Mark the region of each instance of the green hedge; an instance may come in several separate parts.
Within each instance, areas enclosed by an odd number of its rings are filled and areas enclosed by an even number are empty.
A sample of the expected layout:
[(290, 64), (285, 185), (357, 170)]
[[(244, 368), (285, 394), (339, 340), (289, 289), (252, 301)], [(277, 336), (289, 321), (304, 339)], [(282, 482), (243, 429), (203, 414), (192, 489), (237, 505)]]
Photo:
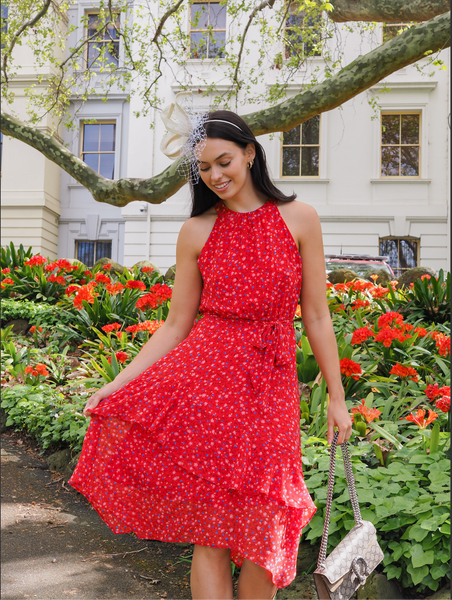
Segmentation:
[(1, 321), (3, 326), (9, 321), (17, 319), (25, 319), (32, 325), (47, 325), (51, 326), (59, 324), (68, 325), (73, 321), (74, 317), (73, 313), (67, 310), (63, 310), (59, 307), (45, 303), (40, 303), (24, 300), (2, 299), (1, 304)]

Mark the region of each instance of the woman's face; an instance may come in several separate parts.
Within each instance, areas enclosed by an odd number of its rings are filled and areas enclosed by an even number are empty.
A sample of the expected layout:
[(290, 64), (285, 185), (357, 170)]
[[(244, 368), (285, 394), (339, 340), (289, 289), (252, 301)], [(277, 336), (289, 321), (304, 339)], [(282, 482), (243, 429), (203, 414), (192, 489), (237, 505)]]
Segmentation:
[(216, 138), (207, 138), (206, 143), (198, 159), (198, 166), (201, 178), (205, 184), (223, 200), (234, 198), (249, 188), (249, 186), (253, 187), (250, 170), (248, 164), (255, 156), (254, 144), (250, 144), (244, 149), (232, 142)]

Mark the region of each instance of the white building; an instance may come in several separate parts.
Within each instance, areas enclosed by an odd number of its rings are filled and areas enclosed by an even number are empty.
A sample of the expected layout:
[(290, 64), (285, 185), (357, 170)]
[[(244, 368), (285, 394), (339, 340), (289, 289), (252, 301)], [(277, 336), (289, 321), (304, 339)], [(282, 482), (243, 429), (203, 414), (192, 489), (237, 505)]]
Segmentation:
[[(437, 70), (428, 78), (411, 65), (393, 74), (385, 81), (334, 110), (323, 114), (285, 134), (259, 137), (266, 151), (271, 174), (277, 186), (289, 193), (295, 191), (299, 199), (315, 207), (322, 222), (326, 253), (390, 254), (393, 267), (427, 266), (449, 270), (448, 205), (449, 181), (449, 70)], [(135, 201), (122, 209), (96, 202), (88, 191), (62, 170), (58, 190), (54, 189), (58, 180), (57, 169), (37, 152), (18, 142), (4, 139), (2, 166), (5, 226), (2, 230), (3, 245), (10, 240), (33, 244), (36, 251), (67, 258), (78, 257), (87, 264), (105, 254), (128, 267), (147, 257), (164, 271), (175, 262), (175, 248), (178, 231), (191, 210), (187, 185), (160, 206)], [(168, 167), (169, 161), (158, 149), (165, 130), (157, 111), (147, 118), (135, 118), (132, 113), (140, 108), (137, 95), (128, 104), (126, 91), (116, 90), (109, 94), (107, 104), (94, 97), (82, 104), (74, 97), (76, 131), (60, 133), (71, 150), (107, 177), (152, 177)], [(359, 34), (348, 34), (344, 65), (382, 42), (382, 28), (381, 24), (365, 41)], [(196, 93), (200, 87), (199, 78), (214, 80), (219, 71), (209, 70), (211, 60), (188, 59), (187, 68), (192, 75), (190, 87)], [(58, 246), (35, 241), (27, 232), (41, 227), (43, 239), (56, 234), (44, 225), (44, 210), (58, 218)], [(160, 83), (162, 98), (170, 105), (180, 88), (168, 68)], [(79, 0), (69, 11), (69, 23), (79, 23), (82, 15), (95, 13), (96, 5), (88, 0)], [(300, 73), (300, 81), (293, 80), (288, 95), (300, 92), (306, 73)], [(25, 153), (31, 169), (23, 179), (19, 165)], [(321, 56), (310, 59), (307, 69), (313, 69), (324, 60)], [(226, 11), (220, 4), (204, 2), (207, 10)], [(276, 76), (273, 70), (261, 85), (271, 84)], [(379, 108), (373, 108), (368, 102), (372, 96), (377, 98)], [(445, 50), (441, 56), (448, 69), (449, 54)], [(41, 217), (30, 209), (40, 203)], [(122, 59), (122, 47), (118, 41), (118, 60)], [(250, 105), (243, 113), (252, 112), (256, 108)], [(191, 31), (192, 39), (197, 39), (197, 31)], [(189, 14), (185, 25), (190, 33)], [(208, 107), (209, 98), (200, 100)], [(83, 29), (73, 35), (82, 37)]]

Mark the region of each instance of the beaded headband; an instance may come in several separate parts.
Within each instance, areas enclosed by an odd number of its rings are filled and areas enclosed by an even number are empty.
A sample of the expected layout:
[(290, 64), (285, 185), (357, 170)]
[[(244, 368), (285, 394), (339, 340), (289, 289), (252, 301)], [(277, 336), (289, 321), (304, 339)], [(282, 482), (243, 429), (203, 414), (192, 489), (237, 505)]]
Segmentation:
[(198, 164), (207, 139), (205, 124), (212, 122), (222, 122), (233, 126), (242, 131), (238, 125), (222, 119), (208, 119), (208, 114), (202, 109), (196, 109), (192, 106), (188, 106), (186, 101), (193, 98), (191, 92), (181, 92), (176, 95), (175, 102), (162, 110), (161, 117), (168, 132), (162, 139), (160, 146), (161, 151), (171, 160), (182, 159), (177, 168), (178, 173), (183, 176), (194, 185), (198, 183), (200, 177), (199, 173)]

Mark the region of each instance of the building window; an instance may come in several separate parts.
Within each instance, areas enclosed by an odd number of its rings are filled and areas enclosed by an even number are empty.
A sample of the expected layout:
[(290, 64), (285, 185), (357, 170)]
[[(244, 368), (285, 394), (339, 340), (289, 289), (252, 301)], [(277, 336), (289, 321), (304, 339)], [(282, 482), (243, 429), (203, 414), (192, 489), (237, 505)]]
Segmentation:
[(322, 23), (320, 14), (309, 14), (304, 10), (300, 10), (300, 3), (296, 2), (291, 2), (288, 8), (288, 14), (285, 21), (284, 32), (284, 55), (286, 59), (296, 55), (301, 55), (302, 57), (313, 56), (321, 56), (321, 37), (322, 32), (321, 27)]
[(82, 153), (81, 158), (85, 163), (102, 176), (110, 179), (114, 179), (115, 152), (115, 146), (116, 124), (113, 122), (100, 122), (96, 123), (82, 123), (82, 145), (81, 143)]
[(282, 134), (282, 177), (319, 177), (319, 156), (320, 144), (319, 140), (320, 126), (320, 116), (318, 115)]
[(412, 22), (400, 22), (398, 23), (383, 23), (382, 34), (383, 32), (383, 43), (385, 43), (418, 23)]
[(418, 265), (419, 245), (419, 239), (409, 237), (405, 238), (388, 237), (380, 239), (380, 255), (389, 256), (389, 263), (397, 277), (401, 276), (403, 272)]
[(98, 68), (108, 66), (118, 66), (119, 60), (119, 39), (117, 29), (120, 25), (119, 14), (114, 14), (115, 22), (106, 22), (99, 13), (91, 12), (86, 14), (87, 19), (86, 36), (89, 41), (87, 43), (87, 68)]
[(76, 243), (76, 250), (75, 252), (76, 258), (88, 267), (92, 267), (98, 259), (105, 257), (111, 258), (112, 250), (112, 241), (82, 241), (78, 240)]
[(195, 59), (208, 59), (224, 57), (224, 50), (226, 35), (226, 5), (215, 2), (194, 2), (191, 6), (190, 33), (190, 58)]
[(386, 113), (381, 115), (381, 177), (419, 177), (420, 173), (420, 113)]

